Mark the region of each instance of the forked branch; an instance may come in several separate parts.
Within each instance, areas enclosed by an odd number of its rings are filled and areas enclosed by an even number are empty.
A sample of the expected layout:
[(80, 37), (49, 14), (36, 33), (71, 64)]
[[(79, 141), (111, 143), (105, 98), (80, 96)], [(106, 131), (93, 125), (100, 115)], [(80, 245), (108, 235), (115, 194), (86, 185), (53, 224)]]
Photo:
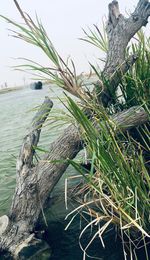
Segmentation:
[[(146, 25), (148, 21), (148, 17), (150, 16), (150, 4), (148, 0), (140, 0), (137, 5), (134, 12), (130, 16), (129, 18), (126, 18), (120, 13), (118, 1), (112, 1), (109, 5), (109, 12), (107, 28), (108, 46), (107, 58), (103, 72), (104, 78), (110, 82), (110, 86), (111, 92), (115, 92), (118, 85), (122, 76), (126, 73), (130, 66), (132, 66), (136, 60), (135, 58), (136, 54), (131, 58), (131, 62), (129, 67), (129, 61), (125, 59), (125, 51), (128, 44), (130, 40), (138, 31), (141, 27)], [(106, 86), (104, 86), (104, 90), (102, 94), (102, 102), (106, 107), (111, 99), (111, 94), (108, 90)]]

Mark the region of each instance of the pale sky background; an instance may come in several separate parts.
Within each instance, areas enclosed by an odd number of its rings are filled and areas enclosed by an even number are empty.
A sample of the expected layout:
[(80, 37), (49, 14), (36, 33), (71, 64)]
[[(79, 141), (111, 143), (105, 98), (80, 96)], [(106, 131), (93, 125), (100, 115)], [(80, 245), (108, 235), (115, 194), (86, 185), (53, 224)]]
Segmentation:
[[(78, 39), (83, 36), (82, 28), (92, 27), (94, 23), (101, 27), (102, 18), (108, 14), (108, 4), (111, 0), (18, 0), (23, 10), (30, 14), (31, 18), (35, 17), (35, 13), (37, 13), (47, 31), (50, 38), (58, 51), (65, 60), (70, 54), (73, 59), (79, 73), (84, 72), (88, 72), (90, 68), (88, 61), (95, 63), (98, 62), (98, 58), (102, 56), (99, 50)], [(24, 84), (24, 78), (26, 83), (30, 82), (30, 76), (21, 72), (17, 72), (12, 70), (11, 66), (18, 64), (17, 61), (11, 58), (25, 57), (36, 61), (44, 65), (48, 61), (38, 48), (30, 46), (22, 41), (9, 36), (8, 28), (14, 29), (12, 27), (0, 18), (0, 37), (1, 41), (0, 56), (0, 86), (6, 82), (9, 86), (22, 85)], [(1, 14), (10, 18), (20, 23), (21, 21), (20, 15), (16, 9), (13, 0), (1, 0), (0, 13)], [(138, 0), (120, 0), (119, 2), (121, 11), (124, 15), (127, 11), (133, 11), (136, 4), (137, 4)], [(148, 24), (147, 33), (150, 28)]]

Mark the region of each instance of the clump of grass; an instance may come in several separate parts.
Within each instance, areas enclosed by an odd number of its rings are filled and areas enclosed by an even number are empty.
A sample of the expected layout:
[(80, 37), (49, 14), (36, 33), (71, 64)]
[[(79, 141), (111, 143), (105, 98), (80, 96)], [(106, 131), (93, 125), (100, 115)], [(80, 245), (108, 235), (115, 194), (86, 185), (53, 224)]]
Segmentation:
[[(142, 28), (136, 35), (132, 41), (127, 48), (126, 53), (126, 59), (131, 55), (135, 55), (138, 57), (135, 63), (128, 71), (125, 75), (122, 75), (122, 79), (120, 79), (119, 90), (111, 92), (110, 82), (104, 78), (103, 74), (100, 67), (95, 65), (91, 64), (91, 68), (97, 78), (97, 80), (101, 80), (101, 85), (108, 89), (112, 99), (109, 107), (108, 112), (114, 112), (129, 108), (132, 106), (140, 105), (144, 105), (147, 110), (150, 106), (150, 37), (145, 35)], [(82, 40), (99, 48), (106, 56), (108, 48), (107, 36), (106, 35), (105, 25), (103, 22), (103, 27), (102, 34), (99, 30), (97, 26), (95, 26), (95, 30), (90, 28), (89, 31), (84, 30), (85, 37), (81, 38)], [(113, 104), (113, 109), (111, 108)], [(101, 61), (105, 61), (105, 59)]]
[[(129, 238), (129, 248), (132, 257), (131, 243), (137, 247), (142, 240), (145, 247), (146, 260), (148, 256), (145, 239), (150, 237), (149, 230), (149, 225), (150, 179), (144, 156), (145, 149), (149, 150), (149, 136), (148, 125), (144, 126), (142, 130), (138, 128), (140, 138), (137, 140), (129, 133), (125, 135), (120, 132), (116, 137), (116, 132), (113, 123), (109, 120), (109, 115), (113, 113), (135, 105), (144, 105), (148, 112), (150, 96), (149, 90), (150, 62), (149, 50), (150, 46), (150, 40), (145, 38), (142, 32), (138, 33), (137, 37), (137, 42), (132, 43), (126, 54), (127, 58), (130, 53), (138, 54), (138, 59), (134, 66), (124, 75), (120, 84), (121, 94), (113, 93), (112, 100), (112, 104), (105, 110), (102, 106), (97, 105), (97, 101), (89, 91), (84, 87), (81, 79), (77, 76), (75, 66), (72, 60), (65, 62), (56, 50), (53, 44), (49, 38), (40, 20), (36, 16), (36, 22), (33, 21), (29, 15), (22, 12), (16, 0), (14, 1), (25, 23), (24, 26), (2, 16), (7, 22), (19, 29), (19, 32), (13, 31), (14, 36), (41, 49), (48, 58), (50, 62), (50, 67), (45, 67), (31, 60), (24, 59), (28, 63), (20, 67), (29, 69), (33, 72), (38, 72), (38, 77), (42, 76), (42, 79), (49, 80), (64, 90), (85, 101), (86, 106), (83, 110), (68, 96), (68, 108), (74, 119), (80, 126), (82, 136), (89, 154), (89, 159), (91, 163), (91, 170), (85, 170), (78, 162), (70, 160), (70, 164), (75, 168), (84, 179), (86, 183), (86, 189), (82, 185), (81, 192), (85, 192), (82, 204), (73, 213), (77, 213), (83, 210), (93, 219), (81, 233), (80, 239), (84, 232), (89, 226), (96, 225), (103, 221), (103, 223), (84, 250), (84, 257), (87, 248), (96, 236), (99, 236), (104, 247), (103, 235), (112, 222), (119, 228), (124, 247), (124, 234)], [(95, 26), (95, 30), (84, 31), (85, 35), (84, 41), (94, 45), (102, 50), (106, 53), (108, 46), (105, 31), (103, 36), (96, 25)], [(109, 87), (109, 82), (106, 82), (101, 73), (94, 65), (91, 65), (97, 78), (102, 81), (102, 86)], [(97, 129), (84, 112), (88, 108), (94, 120), (100, 125)], [(50, 120), (55, 121), (56, 117)]]
[(127, 57), (131, 52), (132, 54), (136, 53), (138, 57), (137, 61), (136, 62), (133, 67), (129, 70), (123, 78), (122, 82), (120, 86), (123, 94), (123, 97), (125, 101), (125, 107), (127, 108), (136, 105), (143, 104), (144, 102), (145, 106), (146, 106), (150, 107), (150, 37), (147, 37), (142, 30), (140, 30), (135, 37), (134, 42), (131, 43), (127, 50)]
[[(123, 240), (124, 242), (124, 235), (129, 236), (129, 241), (138, 247), (138, 243), (142, 240), (145, 241), (146, 238), (150, 238), (149, 229), (149, 206), (150, 198), (149, 194), (150, 186), (150, 180), (148, 172), (145, 166), (142, 149), (139, 145), (139, 150), (136, 150), (134, 141), (130, 137), (126, 137), (120, 132), (119, 136), (116, 136), (116, 132), (113, 125), (110, 121), (108, 115), (103, 111), (95, 110), (95, 119), (99, 125), (100, 132), (95, 127), (79, 107), (72, 99), (68, 97), (68, 103), (69, 109), (73, 116), (81, 127), (81, 131), (89, 154), (91, 155), (90, 159), (91, 163), (91, 170), (87, 171), (81, 166), (80, 162), (70, 161), (73, 166), (84, 178), (88, 186), (88, 192), (90, 192), (91, 198), (91, 204), (89, 200), (89, 196), (85, 193), (82, 209), (87, 210), (95, 218), (87, 226), (87, 228), (97, 222), (98, 223), (103, 220), (105, 224), (98, 230), (95, 236), (100, 236), (102, 242), (103, 241), (102, 234), (107, 227), (112, 223), (118, 226)], [(90, 205), (95, 204), (95, 209), (91, 208)], [(93, 168), (95, 168), (95, 174)]]

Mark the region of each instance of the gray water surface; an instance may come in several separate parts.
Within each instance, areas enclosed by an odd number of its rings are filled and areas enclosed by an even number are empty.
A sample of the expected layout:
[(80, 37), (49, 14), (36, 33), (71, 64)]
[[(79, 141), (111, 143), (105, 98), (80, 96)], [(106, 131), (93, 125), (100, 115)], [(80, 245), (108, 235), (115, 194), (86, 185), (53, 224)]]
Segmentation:
[[(30, 125), (32, 119), (36, 112), (37, 107), (44, 101), (44, 97), (48, 95), (52, 99), (54, 103), (54, 108), (59, 108), (63, 105), (59, 102), (55, 100), (57, 96), (62, 96), (62, 92), (57, 88), (52, 87), (51, 89), (46, 86), (41, 90), (31, 90), (29, 87), (24, 89), (12, 92), (5, 93), (0, 95), (0, 215), (7, 213), (11, 202), (12, 195), (14, 191), (16, 174), (15, 169), (16, 162), (16, 158), (19, 153), (23, 138), (27, 132), (27, 129)], [(61, 129), (58, 129), (57, 132), (48, 131), (45, 127), (44, 129), (43, 127), (39, 145), (42, 145), (44, 149), (48, 148), (49, 144), (57, 137)]]

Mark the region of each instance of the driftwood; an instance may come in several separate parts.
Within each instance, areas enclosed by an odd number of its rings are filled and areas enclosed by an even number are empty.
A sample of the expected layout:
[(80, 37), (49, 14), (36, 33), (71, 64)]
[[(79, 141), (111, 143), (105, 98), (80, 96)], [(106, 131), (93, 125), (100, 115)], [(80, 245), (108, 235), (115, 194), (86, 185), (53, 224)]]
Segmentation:
[[(0, 218), (0, 230), (1, 234), (0, 243), (2, 250), (9, 250), (14, 257), (21, 259), (22, 250), (25, 253), (24, 247), (31, 246), (37, 248), (37, 249), (43, 245), (40, 240), (35, 238), (33, 231), (43, 207), (51, 192), (68, 166), (69, 164), (67, 160), (61, 163), (50, 163), (52, 160), (73, 159), (81, 149), (83, 144), (78, 128), (71, 124), (58, 139), (51, 144), (50, 151), (35, 167), (33, 163), (34, 146), (37, 145), (42, 124), (46, 118), (46, 114), (51, 110), (52, 103), (47, 97), (34, 119), (31, 130), (24, 140), (17, 163), (17, 179), (16, 188), (9, 216), (4, 216)], [(140, 124), (147, 122), (148, 116), (142, 107), (134, 107), (117, 114), (110, 119), (115, 123), (116, 129), (125, 131)], [(42, 109), (46, 104), (46, 111)]]
[[(67, 129), (66, 128), (60, 137), (50, 145), (49, 153), (45, 155), (45, 157), (34, 165), (34, 148), (38, 143), (42, 126), (48, 115), (53, 105), (50, 99), (46, 97), (44, 102), (37, 113), (32, 122), (30, 131), (24, 139), (17, 162), (17, 177), (15, 193), (12, 202), (11, 208), (8, 216), (2, 216), (0, 219), (0, 249), (6, 251), (10, 252), (11, 256), (16, 259), (24, 259), (25, 249), (29, 246), (36, 248), (43, 246), (42, 241), (36, 238), (34, 233), (34, 229), (45, 204), (51, 192), (58, 181), (67, 168), (69, 164), (67, 159), (73, 159), (82, 148), (83, 144), (78, 127), (71, 124)], [(138, 57), (134, 56), (130, 57), (128, 61), (125, 60), (125, 50), (129, 41), (138, 30), (144, 25), (146, 25), (150, 12), (150, 3), (145, 0), (140, 0), (133, 14), (127, 19), (122, 16), (119, 11), (118, 3), (114, 0), (109, 6), (109, 19), (107, 29), (109, 44), (109, 49), (107, 57), (107, 61), (103, 72), (106, 78), (108, 78), (111, 84), (112, 90), (115, 91), (119, 83), (121, 77), (135, 61)], [(129, 109), (113, 116), (111, 119), (114, 123), (116, 127), (116, 131), (120, 129), (125, 131), (131, 128), (142, 124), (148, 121), (148, 115), (142, 107), (133, 107)], [(111, 99), (110, 92), (109, 94), (103, 85), (102, 102), (106, 106)], [(54, 161), (64, 160), (64, 162), (54, 163)], [(117, 68), (117, 74), (115, 72)]]

